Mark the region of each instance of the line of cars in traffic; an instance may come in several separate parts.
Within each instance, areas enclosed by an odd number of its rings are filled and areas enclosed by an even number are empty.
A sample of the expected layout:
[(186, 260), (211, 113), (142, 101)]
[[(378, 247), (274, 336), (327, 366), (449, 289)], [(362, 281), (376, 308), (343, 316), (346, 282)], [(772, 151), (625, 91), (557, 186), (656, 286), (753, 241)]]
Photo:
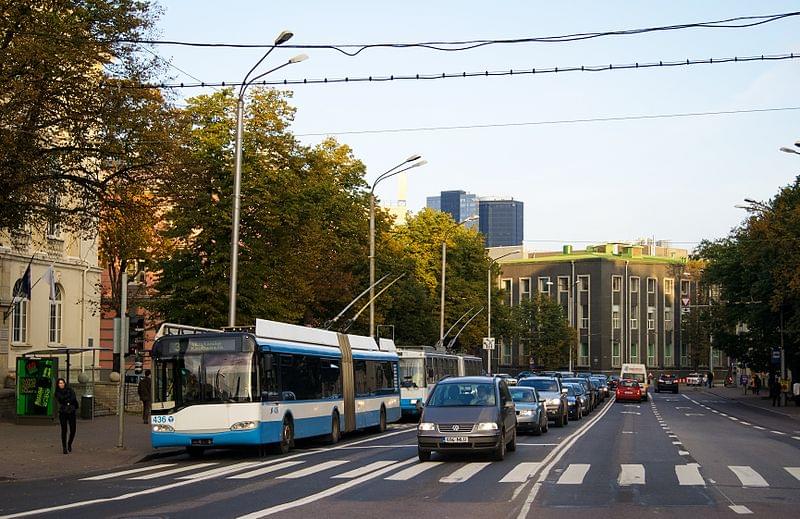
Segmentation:
[(421, 461), (429, 461), (433, 452), (490, 452), (494, 460), (502, 460), (508, 451), (516, 450), (517, 433), (528, 432), (538, 435), (547, 432), (551, 421), (558, 427), (566, 426), (570, 419), (577, 420), (590, 413), (611, 394), (606, 375), (565, 372), (523, 372), (515, 378), (506, 375), (457, 377), (446, 377), (438, 381), (431, 391), (423, 407), (417, 429), (418, 456)]

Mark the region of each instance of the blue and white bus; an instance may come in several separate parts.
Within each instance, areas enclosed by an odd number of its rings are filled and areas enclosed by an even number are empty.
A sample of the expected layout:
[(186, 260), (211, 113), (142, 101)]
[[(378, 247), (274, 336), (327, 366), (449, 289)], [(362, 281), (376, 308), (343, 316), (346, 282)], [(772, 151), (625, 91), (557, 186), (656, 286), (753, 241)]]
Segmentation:
[(465, 376), (482, 374), (482, 360), (478, 357), (462, 355), (448, 354), (429, 346), (411, 346), (397, 348), (397, 353), (400, 358), (400, 375), (401, 409), (404, 416), (413, 417), (418, 415), (422, 404), (427, 399), (428, 391), (440, 380), (446, 376)]
[(200, 454), (205, 448), (241, 445), (276, 445), (283, 454), (291, 449), (295, 439), (322, 436), (332, 443), (339, 441), (341, 433), (371, 427), (382, 432), (388, 423), (398, 421), (401, 415), (398, 358), (393, 342), (381, 339), (380, 345), (370, 338), (257, 319), (254, 333), (238, 332), (209, 332), (191, 333), (191, 328), (171, 325), (175, 335), (160, 335), (152, 349), (153, 399), (151, 442), (154, 448), (183, 446), (192, 454)]

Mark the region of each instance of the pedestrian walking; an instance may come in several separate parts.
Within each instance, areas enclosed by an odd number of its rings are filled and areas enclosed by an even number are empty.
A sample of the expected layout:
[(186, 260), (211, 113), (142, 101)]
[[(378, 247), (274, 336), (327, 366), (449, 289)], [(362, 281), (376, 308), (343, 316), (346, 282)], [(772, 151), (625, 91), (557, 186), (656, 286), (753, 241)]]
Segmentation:
[(780, 400), (781, 386), (779, 381), (776, 376), (771, 379), (769, 390), (769, 395), (772, 400), (772, 407), (776, 406), (780, 407)]
[(754, 391), (755, 395), (759, 395), (760, 393), (761, 388), (762, 384), (762, 381), (759, 375), (755, 373), (754, 378)]
[[(55, 398), (59, 406), (59, 418), (61, 429), (61, 438), (63, 453), (67, 454), (72, 451), (72, 446), (76, 431), (76, 415), (78, 407), (78, 401), (74, 390), (68, 386), (63, 378), (58, 378), (56, 384)], [(67, 429), (69, 426), (69, 438), (67, 441)]]
[(144, 376), (140, 381), (138, 385), (138, 394), (143, 406), (142, 415), (143, 423), (148, 424), (150, 423), (150, 419), (152, 400), (152, 387), (151, 372), (149, 369), (144, 371)]
[(708, 379), (708, 387), (711, 388), (713, 387), (713, 382), (714, 376), (713, 371), (709, 371), (707, 381)]

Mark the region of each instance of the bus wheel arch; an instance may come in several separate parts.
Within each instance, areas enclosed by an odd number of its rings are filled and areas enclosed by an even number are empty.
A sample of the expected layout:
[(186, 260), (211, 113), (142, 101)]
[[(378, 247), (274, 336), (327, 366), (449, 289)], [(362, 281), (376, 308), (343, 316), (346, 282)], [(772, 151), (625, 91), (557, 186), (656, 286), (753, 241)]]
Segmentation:
[(387, 420), (386, 407), (382, 402), (380, 409), (379, 416), (379, 422), (377, 426), (377, 432), (384, 432), (387, 427)]
[(278, 444), (278, 449), (281, 454), (287, 454), (294, 446), (294, 423), (292, 413), (287, 412), (282, 420), (280, 437)]
[(331, 419), (331, 433), (327, 437), (327, 443), (332, 444), (337, 444), (341, 437), (341, 425), (340, 416), (337, 408), (334, 408), (332, 412)]

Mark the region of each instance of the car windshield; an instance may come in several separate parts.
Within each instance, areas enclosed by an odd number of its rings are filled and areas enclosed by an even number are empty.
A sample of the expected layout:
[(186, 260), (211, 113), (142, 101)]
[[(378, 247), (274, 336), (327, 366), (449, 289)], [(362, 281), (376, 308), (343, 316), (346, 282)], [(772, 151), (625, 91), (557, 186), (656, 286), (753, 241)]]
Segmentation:
[(521, 380), (520, 385), (532, 387), (536, 388), (538, 391), (555, 392), (559, 392), (558, 381), (551, 379), (526, 379), (522, 381)]
[(489, 383), (460, 383), (451, 382), (443, 384), (438, 384), (435, 388), (430, 397), (427, 404), (428, 407), (451, 407), (474, 406), (483, 407), (496, 405), (496, 398), (493, 384)]
[(567, 395), (570, 396), (575, 396), (578, 394), (575, 387), (571, 385), (567, 385), (569, 386), (565, 386), (567, 390)]
[(510, 392), (512, 396), (513, 402), (537, 402), (536, 397), (534, 391), (531, 389), (517, 387), (515, 388), (510, 388)]

